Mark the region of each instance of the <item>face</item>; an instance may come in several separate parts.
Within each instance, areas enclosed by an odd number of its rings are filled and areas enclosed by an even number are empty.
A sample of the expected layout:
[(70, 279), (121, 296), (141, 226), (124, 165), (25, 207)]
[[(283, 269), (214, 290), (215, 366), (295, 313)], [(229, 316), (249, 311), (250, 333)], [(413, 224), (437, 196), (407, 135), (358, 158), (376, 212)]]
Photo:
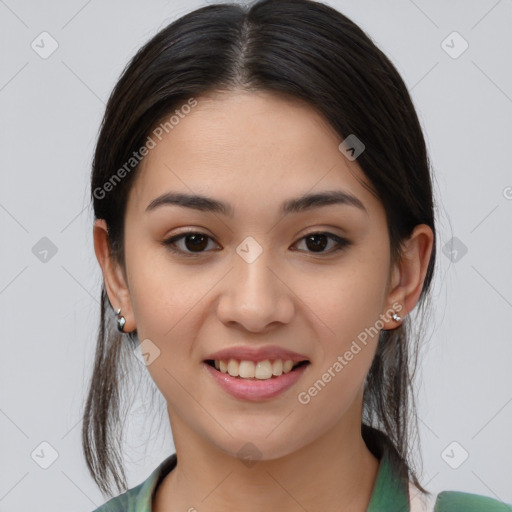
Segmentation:
[[(388, 292), (394, 278), (385, 212), (380, 201), (361, 184), (366, 180), (356, 161), (349, 161), (338, 148), (341, 140), (319, 115), (306, 104), (265, 93), (228, 93), (196, 98), (198, 103), (145, 157), (130, 193), (126, 213), (125, 244), (128, 303), (122, 305), (127, 322), (125, 332), (136, 328), (139, 339), (149, 350), (151, 361), (147, 368), (167, 402), (174, 434), (190, 432), (210, 446), (234, 456), (247, 441), (255, 444), (264, 460), (280, 457), (308, 445), (327, 432), (360, 425), (363, 385), (376, 349), (378, 329), (394, 327), (389, 311), (395, 301)], [(212, 352), (234, 347), (262, 348), (272, 345), (301, 354), (309, 362), (291, 387), (271, 398), (247, 399), (233, 396), (220, 386), (205, 361)], [(165, 193), (197, 194), (226, 204), (225, 211), (192, 208), (166, 201), (147, 207)], [(346, 201), (309, 203), (309, 207), (281, 209), (303, 195), (342, 192)]]

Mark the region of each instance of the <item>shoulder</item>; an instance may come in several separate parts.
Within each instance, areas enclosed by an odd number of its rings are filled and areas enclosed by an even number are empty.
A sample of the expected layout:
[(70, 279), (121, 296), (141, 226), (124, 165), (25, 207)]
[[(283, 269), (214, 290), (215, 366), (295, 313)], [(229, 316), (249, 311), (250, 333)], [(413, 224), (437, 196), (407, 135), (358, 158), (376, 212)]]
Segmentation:
[(455, 491), (443, 491), (436, 495), (431, 493), (426, 494), (422, 492), (415, 486), (413, 482), (409, 481), (409, 486), (410, 512), (512, 512), (512, 505), (504, 503), (500, 501), (486, 496), (463, 492)]
[(512, 504), (507, 504), (490, 497), (470, 493), (455, 491), (443, 491), (438, 494), (435, 504), (434, 512), (512, 512)]
[(92, 512), (151, 512), (151, 507), (153, 494), (162, 480), (177, 464), (177, 455), (174, 453), (168, 457), (151, 473), (147, 479), (138, 485), (113, 498)]
[(93, 511), (92, 512), (133, 512), (137, 511), (136, 505), (142, 488), (144, 484), (143, 483), (126, 491), (118, 496), (111, 499), (101, 506)]

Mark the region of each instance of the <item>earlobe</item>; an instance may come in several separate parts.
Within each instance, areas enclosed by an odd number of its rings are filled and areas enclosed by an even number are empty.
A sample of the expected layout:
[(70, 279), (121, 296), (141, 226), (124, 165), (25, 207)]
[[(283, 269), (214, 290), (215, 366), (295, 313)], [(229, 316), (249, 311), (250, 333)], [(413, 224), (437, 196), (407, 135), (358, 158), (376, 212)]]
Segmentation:
[(122, 267), (112, 256), (108, 236), (108, 231), (106, 223), (104, 219), (97, 219), (94, 223), (93, 232), (94, 246), (95, 254), (102, 271), (106, 291), (112, 306), (115, 310), (121, 308), (125, 319), (125, 332), (135, 329), (135, 326), (130, 326), (133, 317), (129, 291)]
[(401, 307), (398, 314), (398, 318), (394, 315), (386, 325), (385, 330), (398, 328), (397, 323), (403, 321), (405, 317), (416, 305), (421, 294), (431, 255), (434, 241), (434, 235), (432, 230), (427, 224), (420, 224), (415, 227), (411, 235), (403, 244), (402, 256), (400, 261), (394, 268), (388, 298), (388, 309), (398, 310), (399, 304)]

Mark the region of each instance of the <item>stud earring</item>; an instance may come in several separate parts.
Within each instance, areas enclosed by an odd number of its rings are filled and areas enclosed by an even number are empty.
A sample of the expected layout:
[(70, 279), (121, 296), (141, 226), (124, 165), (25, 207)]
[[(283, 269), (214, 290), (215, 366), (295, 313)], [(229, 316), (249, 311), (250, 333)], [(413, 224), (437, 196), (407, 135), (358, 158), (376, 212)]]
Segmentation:
[(120, 332), (123, 332), (123, 329), (126, 322), (124, 316), (120, 316), (121, 312), (121, 308), (120, 308), (115, 311), (117, 317), (117, 327)]
[(392, 317), (393, 320), (397, 322), (399, 322), (403, 319), (395, 312)]

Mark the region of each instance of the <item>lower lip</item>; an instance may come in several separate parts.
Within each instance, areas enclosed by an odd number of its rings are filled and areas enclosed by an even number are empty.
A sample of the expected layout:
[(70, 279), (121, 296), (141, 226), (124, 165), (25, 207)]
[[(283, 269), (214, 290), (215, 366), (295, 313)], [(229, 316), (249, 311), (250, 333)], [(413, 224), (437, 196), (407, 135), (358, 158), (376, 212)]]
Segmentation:
[(310, 365), (310, 363), (303, 365), (292, 371), (284, 373), (280, 376), (267, 379), (258, 379), (252, 380), (233, 377), (226, 373), (221, 372), (204, 362), (207, 370), (221, 387), (228, 393), (236, 398), (249, 401), (259, 401), (272, 398), (287, 390), (297, 382), (305, 371)]

